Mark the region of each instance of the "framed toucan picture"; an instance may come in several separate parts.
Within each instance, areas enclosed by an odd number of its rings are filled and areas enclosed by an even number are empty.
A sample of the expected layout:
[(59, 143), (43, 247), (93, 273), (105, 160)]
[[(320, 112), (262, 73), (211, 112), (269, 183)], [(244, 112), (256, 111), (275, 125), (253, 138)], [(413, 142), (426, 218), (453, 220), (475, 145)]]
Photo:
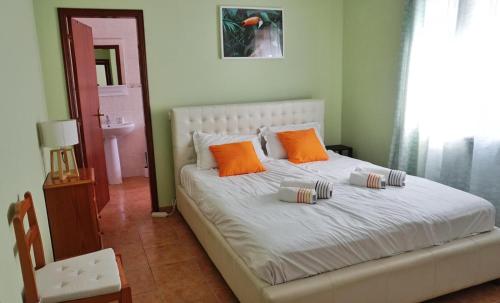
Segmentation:
[(252, 58), (284, 58), (284, 53), (283, 9), (274, 8), (236, 7), (220, 6), (220, 13), (221, 53), (223, 59)]

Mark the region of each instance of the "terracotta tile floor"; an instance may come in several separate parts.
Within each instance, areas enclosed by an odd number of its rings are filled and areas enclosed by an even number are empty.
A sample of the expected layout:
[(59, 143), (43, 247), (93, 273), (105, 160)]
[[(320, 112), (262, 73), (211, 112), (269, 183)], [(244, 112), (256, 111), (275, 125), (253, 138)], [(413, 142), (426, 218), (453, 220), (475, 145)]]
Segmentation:
[[(187, 224), (178, 213), (168, 218), (151, 218), (150, 213), (150, 203), (148, 179), (137, 177), (125, 179), (123, 185), (115, 185), (110, 187), (111, 200), (101, 213), (104, 245), (113, 248), (122, 255), (127, 276), (132, 288), (134, 303), (221, 302), (238, 302), (236, 298), (206, 254)], [(427, 303), (463, 303), (467, 302), (490, 303), (500, 303), (500, 286), (492, 283), (487, 283), (432, 300)]]

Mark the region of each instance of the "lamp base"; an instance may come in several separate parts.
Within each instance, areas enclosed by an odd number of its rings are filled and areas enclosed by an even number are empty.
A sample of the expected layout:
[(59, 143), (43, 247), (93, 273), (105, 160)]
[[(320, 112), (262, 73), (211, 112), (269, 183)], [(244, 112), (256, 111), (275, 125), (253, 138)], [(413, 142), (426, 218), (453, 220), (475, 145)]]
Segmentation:
[[(69, 148), (63, 147), (63, 148), (51, 150), (50, 153), (51, 171), (50, 173), (52, 178), (55, 179), (66, 180), (64, 179), (75, 177), (79, 177), (79, 172), (77, 168), (76, 159), (75, 154), (73, 148)], [(69, 163), (71, 157), (72, 162), (75, 169), (71, 171)], [(56, 157), (57, 165), (57, 170), (55, 170), (55, 162), (54, 157)]]

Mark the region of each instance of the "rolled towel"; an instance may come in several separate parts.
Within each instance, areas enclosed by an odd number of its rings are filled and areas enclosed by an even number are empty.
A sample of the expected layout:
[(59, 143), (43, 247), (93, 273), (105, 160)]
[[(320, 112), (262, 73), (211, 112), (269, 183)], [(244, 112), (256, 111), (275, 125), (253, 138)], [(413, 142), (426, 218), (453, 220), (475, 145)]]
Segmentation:
[(280, 200), (286, 202), (299, 203), (314, 204), (317, 202), (317, 198), (316, 191), (313, 189), (306, 188), (288, 187), (280, 187), (278, 194)]
[(385, 178), (383, 175), (372, 173), (360, 171), (356, 171), (351, 173), (350, 178), (350, 184), (365, 187), (378, 189), (382, 189), (386, 187), (386, 183)]
[(333, 183), (323, 180), (317, 179), (319, 180), (297, 179), (283, 179), (280, 185), (282, 187), (297, 187), (302, 188), (315, 189), (318, 199), (331, 199), (333, 192)]
[(388, 186), (405, 186), (406, 172), (403, 171), (380, 167), (369, 167), (359, 168), (359, 167), (354, 170), (356, 171), (360, 171), (369, 172), (382, 175), (384, 176)]

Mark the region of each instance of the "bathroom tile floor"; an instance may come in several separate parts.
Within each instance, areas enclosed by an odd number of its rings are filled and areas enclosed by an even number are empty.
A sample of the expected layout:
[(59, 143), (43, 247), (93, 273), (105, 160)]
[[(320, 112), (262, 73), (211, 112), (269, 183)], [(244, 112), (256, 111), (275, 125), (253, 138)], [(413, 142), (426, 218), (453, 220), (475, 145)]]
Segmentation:
[[(115, 251), (122, 254), (127, 277), (132, 288), (134, 303), (144, 303), (211, 302), (218, 303), (238, 301), (201, 246), (187, 224), (178, 212), (167, 218), (151, 218), (150, 213), (150, 200), (148, 179), (140, 177), (125, 178), (123, 184), (110, 186), (111, 200), (101, 212), (102, 219), (103, 239), (105, 247), (113, 247)], [(481, 285), (427, 301), (429, 303), (463, 303), (467, 302), (480, 303), (500, 303), (500, 286), (493, 283), (486, 283)]]

